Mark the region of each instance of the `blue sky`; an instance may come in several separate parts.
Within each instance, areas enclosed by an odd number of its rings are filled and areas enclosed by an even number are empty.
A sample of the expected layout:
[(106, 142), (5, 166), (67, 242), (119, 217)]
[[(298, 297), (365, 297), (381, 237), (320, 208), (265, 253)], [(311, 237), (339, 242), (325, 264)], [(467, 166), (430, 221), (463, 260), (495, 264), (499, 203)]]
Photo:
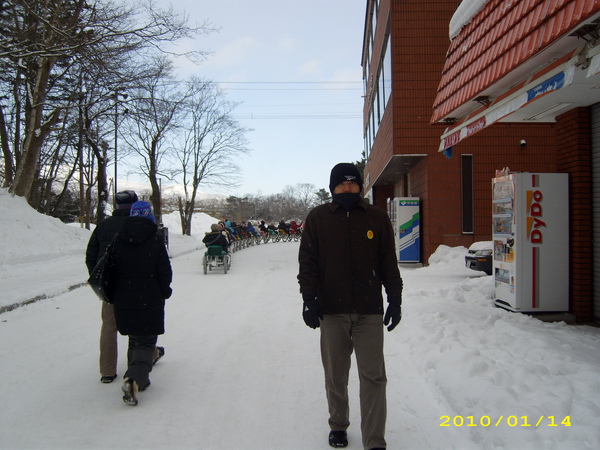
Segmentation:
[(362, 126), (363, 98), (361, 58), (366, 0), (306, 0), (300, 1), (250, 0), (160, 0), (161, 4), (170, 4), (177, 10), (187, 12), (192, 23), (201, 23), (208, 19), (219, 31), (184, 44), (213, 53), (201, 65), (195, 65), (180, 57), (176, 62), (179, 76), (185, 77), (191, 74), (220, 83), (230, 101), (241, 102), (234, 115), (243, 126), (255, 130), (247, 134), (251, 152), (238, 160), (243, 182), (240, 186), (226, 191), (213, 189), (209, 186), (201, 186), (202, 191), (233, 195), (280, 193), (288, 185), (311, 183), (317, 188), (327, 188), (331, 168), (338, 162), (353, 162), (359, 160), (363, 149)]

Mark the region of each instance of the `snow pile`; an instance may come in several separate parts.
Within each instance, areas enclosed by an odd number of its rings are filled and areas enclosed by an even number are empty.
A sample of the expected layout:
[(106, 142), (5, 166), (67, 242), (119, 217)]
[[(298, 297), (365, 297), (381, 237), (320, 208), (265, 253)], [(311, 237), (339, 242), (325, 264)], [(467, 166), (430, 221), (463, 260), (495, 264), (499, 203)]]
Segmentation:
[[(64, 292), (65, 287), (72, 288), (85, 284), (88, 275), (85, 263), (85, 251), (91, 232), (77, 224), (64, 225), (60, 220), (39, 213), (29, 206), (24, 198), (9, 194), (6, 189), (0, 189), (0, 285), (4, 287), (0, 300), (0, 312), (4, 308), (11, 308), (23, 303), (51, 297)], [(205, 232), (210, 230), (210, 225), (218, 220), (204, 213), (195, 213), (192, 222), (192, 236), (182, 236), (179, 215), (176, 211), (163, 216), (163, 224), (169, 228), (169, 248), (171, 256), (177, 256), (203, 249), (205, 245), (201, 242)]]
[(440, 245), (430, 257), (428, 261), (430, 266), (434, 266), (438, 269), (448, 270), (452, 270), (456, 268), (465, 266), (465, 261), (464, 257), (467, 252), (466, 248), (461, 246), (457, 247), (451, 247), (444, 245)]
[(0, 267), (7, 264), (18, 264), (23, 261), (28, 261), (33, 258), (44, 259), (50, 259), (60, 255), (68, 255), (81, 254), (81, 250), (87, 243), (89, 232), (73, 227), (67, 227), (58, 219), (40, 214), (28, 205), (25, 199), (8, 193), (6, 189), (0, 188), (0, 244)]
[(492, 250), (493, 248), (493, 241), (480, 241), (473, 243), (469, 248), (469, 250), (473, 251), (473, 252), (481, 250)]
[[(432, 390), (447, 402), (450, 420), (464, 421), (465, 428), (471, 421), (470, 438), (477, 448), (589, 448), (581, 442), (598, 442), (600, 438), (598, 428), (590, 422), (578, 426), (579, 437), (567, 432), (562, 420), (572, 421), (574, 417), (592, 417), (600, 414), (600, 394), (589, 396), (589, 389), (600, 390), (600, 361), (595, 361), (592, 366), (578, 364), (579, 357), (589, 362), (593, 358), (587, 338), (600, 342), (597, 330), (573, 327), (562, 323), (545, 323), (526, 315), (510, 313), (493, 306), (494, 281), (492, 276), (469, 278), (478, 273), (464, 267), (465, 247), (453, 248), (441, 245), (429, 260), (430, 266), (405, 275), (403, 318), (400, 333), (418, 370)], [(509, 446), (504, 442), (508, 428), (521, 445)], [(536, 423), (541, 418), (538, 434), (534, 432)], [(489, 416), (492, 426), (485, 426)], [(600, 357), (600, 350), (592, 351)], [(503, 416), (498, 427), (494, 425)], [(558, 428), (548, 424), (558, 423)]]
[(485, 6), (489, 0), (463, 0), (458, 7), (450, 21), (449, 34), (450, 40), (453, 40), (459, 34), (463, 27), (469, 24), (472, 20)]

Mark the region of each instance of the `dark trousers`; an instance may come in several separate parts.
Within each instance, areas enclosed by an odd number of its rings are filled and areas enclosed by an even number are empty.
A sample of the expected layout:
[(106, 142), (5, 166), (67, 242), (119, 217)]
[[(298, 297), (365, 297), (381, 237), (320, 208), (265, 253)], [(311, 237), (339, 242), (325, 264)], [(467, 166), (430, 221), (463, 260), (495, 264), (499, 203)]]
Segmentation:
[(346, 430), (349, 425), (348, 382), (351, 363), (351, 354), (355, 351), (360, 384), (361, 429), (364, 448), (386, 447), (385, 434), (385, 427), (387, 415), (386, 394), (387, 382), (383, 350), (383, 324), (381, 315), (339, 314), (341, 315), (325, 315), (320, 325), (321, 335), (321, 353), (325, 376), (325, 383), (329, 412), (329, 429), (339, 431)]
[(157, 335), (137, 336), (129, 335), (129, 341), (127, 357), (128, 357), (128, 367), (124, 377), (136, 381), (139, 387), (143, 390), (149, 383), (149, 374), (152, 369), (153, 357), (157, 341)]

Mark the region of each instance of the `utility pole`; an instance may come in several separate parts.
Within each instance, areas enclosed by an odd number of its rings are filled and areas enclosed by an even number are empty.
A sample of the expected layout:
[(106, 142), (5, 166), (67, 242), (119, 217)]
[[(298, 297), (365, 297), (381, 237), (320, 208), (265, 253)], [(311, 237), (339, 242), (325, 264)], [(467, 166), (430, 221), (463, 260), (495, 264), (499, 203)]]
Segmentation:
[[(117, 162), (118, 154), (118, 113), (119, 95), (125, 101), (128, 97), (127, 93), (123, 93), (117, 88), (114, 93), (115, 110), (114, 117), (114, 171), (113, 194), (113, 207), (116, 208), (116, 194), (118, 191), (117, 181), (118, 173), (118, 166)], [(123, 114), (127, 114), (128, 110), (126, 107), (123, 111)]]

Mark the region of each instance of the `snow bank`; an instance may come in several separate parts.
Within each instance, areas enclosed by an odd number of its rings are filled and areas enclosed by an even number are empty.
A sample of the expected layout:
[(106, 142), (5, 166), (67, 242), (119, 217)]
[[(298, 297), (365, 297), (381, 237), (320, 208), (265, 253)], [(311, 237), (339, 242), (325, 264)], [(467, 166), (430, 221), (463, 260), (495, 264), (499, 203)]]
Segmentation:
[(66, 227), (60, 220), (39, 213), (29, 206), (24, 198), (10, 194), (3, 187), (0, 191), (0, 242), (0, 266), (28, 261), (32, 258), (47, 260), (60, 255), (67, 255), (80, 254), (89, 239), (89, 231), (73, 227)]
[[(84, 284), (88, 276), (85, 264), (85, 251), (91, 232), (74, 224), (66, 225), (59, 220), (39, 213), (28, 205), (25, 199), (8, 193), (6, 189), (0, 189), (0, 285), (4, 288), (0, 297), (0, 310), (8, 309), (30, 302), (53, 297)], [(172, 257), (179, 256), (205, 248), (202, 239), (212, 223), (217, 223), (216, 219), (204, 213), (195, 213), (192, 222), (192, 236), (182, 236), (178, 212), (163, 215), (163, 224), (169, 228), (169, 252)]]

